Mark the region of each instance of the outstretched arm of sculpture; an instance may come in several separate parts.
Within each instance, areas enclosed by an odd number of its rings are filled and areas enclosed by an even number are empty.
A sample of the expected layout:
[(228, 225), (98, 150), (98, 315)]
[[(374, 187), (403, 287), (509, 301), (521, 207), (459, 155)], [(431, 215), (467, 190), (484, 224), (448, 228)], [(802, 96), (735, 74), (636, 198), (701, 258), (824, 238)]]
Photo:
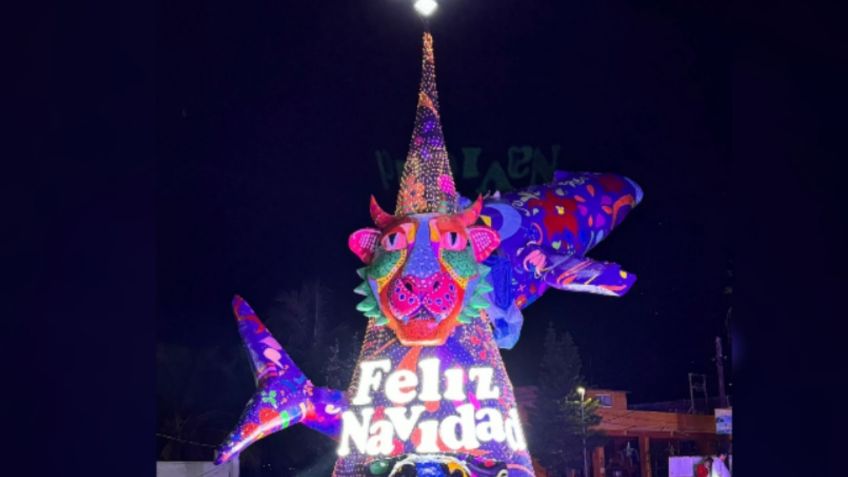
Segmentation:
[(607, 237), (642, 199), (642, 190), (636, 183), (626, 177), (610, 174), (556, 171), (552, 182), (512, 192), (494, 194), (485, 201), (480, 220), (498, 232), (500, 239), (499, 251), (488, 263), (492, 268), (491, 280), (494, 290), (489, 298), (494, 305), (488, 311), (494, 325), (495, 339), (500, 347), (510, 349), (518, 341), (523, 321), (521, 311), (543, 295), (548, 288), (620, 297), (627, 293), (636, 280), (636, 276), (623, 270), (617, 263), (596, 261), (585, 256), (591, 249)]
[(296, 424), (301, 423), (336, 439), (340, 430), (340, 415), (348, 406), (343, 392), (314, 386), (298, 368), (243, 298), (235, 295), (232, 305), (238, 323), (239, 331), (249, 355), (257, 386), (256, 393), (248, 402), (238, 424), (216, 451), (215, 464), (227, 462), (253, 443), (271, 434)]
[(621, 269), (620, 265), (612, 262), (600, 262), (584, 257), (577, 257), (571, 256), (547, 271), (544, 276), (545, 283), (549, 286), (560, 290), (576, 292), (585, 292), (620, 297), (627, 293), (637, 277)]

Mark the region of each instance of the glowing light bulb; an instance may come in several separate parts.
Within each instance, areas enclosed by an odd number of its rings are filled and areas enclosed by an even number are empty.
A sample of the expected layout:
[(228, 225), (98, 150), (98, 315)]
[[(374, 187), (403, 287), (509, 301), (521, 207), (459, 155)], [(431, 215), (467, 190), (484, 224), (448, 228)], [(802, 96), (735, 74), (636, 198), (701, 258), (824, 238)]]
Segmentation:
[(414, 8), (422, 15), (426, 17), (431, 15), (435, 11), (438, 6), (437, 2), (434, 0), (417, 0), (414, 4)]

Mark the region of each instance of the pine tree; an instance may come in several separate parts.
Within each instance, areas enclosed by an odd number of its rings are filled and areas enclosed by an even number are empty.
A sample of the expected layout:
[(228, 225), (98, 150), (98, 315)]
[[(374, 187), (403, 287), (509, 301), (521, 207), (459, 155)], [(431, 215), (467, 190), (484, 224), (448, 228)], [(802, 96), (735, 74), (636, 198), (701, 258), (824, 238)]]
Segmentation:
[(309, 376), (323, 376), (326, 364), (326, 353), (332, 333), (325, 329), (331, 311), (329, 297), (332, 291), (322, 285), (319, 278), (303, 280), (299, 289), (285, 290), (278, 292), (265, 320), (266, 325), (279, 337), (281, 343), (303, 372)]
[(342, 363), (343, 368), (342, 373), (342, 386), (338, 389), (346, 389), (351, 382), (355, 368), (358, 362), (361, 349), (362, 341), (361, 333), (358, 331), (353, 333), (352, 337), (349, 342), (349, 351), (346, 358)]
[[(580, 374), (582, 365), (578, 349), (569, 333), (565, 333), (562, 338), (558, 337), (552, 323), (549, 323), (544, 342), (538, 377), (539, 386), (535, 406), (530, 413), (530, 437), (536, 459), (553, 475), (564, 475), (568, 468), (582, 468), (582, 450), (583, 422), (581, 418), (581, 405), (579, 396), (576, 392), (577, 387), (584, 382)], [(600, 423), (600, 418), (595, 413), (598, 403), (588, 400), (583, 402), (585, 425), (587, 433), (587, 448), (597, 445), (602, 437), (591, 431), (591, 427)]]
[(340, 348), (338, 338), (336, 338), (333, 344), (329, 346), (326, 358), (324, 371), (325, 385), (330, 388), (335, 389), (343, 389), (343, 377), (344, 365), (341, 360), (340, 355)]

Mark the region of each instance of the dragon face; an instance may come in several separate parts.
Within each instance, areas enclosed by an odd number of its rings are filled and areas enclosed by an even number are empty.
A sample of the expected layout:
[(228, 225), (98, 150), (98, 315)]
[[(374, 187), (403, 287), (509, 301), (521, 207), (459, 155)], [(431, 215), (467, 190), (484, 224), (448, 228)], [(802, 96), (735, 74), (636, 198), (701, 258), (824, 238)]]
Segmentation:
[(487, 227), (473, 225), (479, 215), (482, 204), (480, 199), (466, 211), (455, 215), (441, 214), (414, 214), (396, 217), (383, 213), (372, 197), (372, 216), (379, 229), (368, 228), (355, 231), (349, 239), (349, 247), (367, 266), (360, 272), (365, 281), (356, 291), (367, 297), (357, 308), (379, 325), (385, 325), (392, 329), (401, 343), (407, 346), (437, 346), (443, 344), (458, 324), (466, 323), (479, 315), (479, 310), (489, 304), (482, 296), (492, 288), (484, 278), (489, 269), (480, 263), (500, 244), (497, 233)]

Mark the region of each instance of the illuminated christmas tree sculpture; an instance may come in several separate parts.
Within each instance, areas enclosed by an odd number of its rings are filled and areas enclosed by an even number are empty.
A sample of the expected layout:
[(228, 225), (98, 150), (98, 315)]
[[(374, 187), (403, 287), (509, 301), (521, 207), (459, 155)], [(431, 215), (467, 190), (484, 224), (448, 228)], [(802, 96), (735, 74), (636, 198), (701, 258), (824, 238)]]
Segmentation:
[(533, 476), (533, 471), (511, 384), (500, 355), (500, 348), (511, 348), (518, 338), (523, 320), (521, 311), (550, 288), (618, 296), (625, 294), (636, 278), (613, 263), (596, 262), (583, 256), (615, 227), (641, 199), (641, 189), (629, 179), (611, 174), (557, 172), (552, 183), (472, 201), (459, 196), (455, 188), (441, 126), (431, 34), (425, 32), (420, 86), (415, 123), (394, 214), (385, 212), (372, 196), (369, 213), (376, 227), (358, 230), (350, 236), (348, 247), (367, 265), (358, 272), (363, 281), (354, 291), (365, 298), (356, 308), (367, 317), (367, 328), (353, 379), (347, 391), (316, 387), (301, 372), (243, 299), (236, 297), (233, 306), (243, 339), (249, 351), (258, 386), (238, 425), (217, 451), (217, 463), (228, 461), (252, 443), (276, 431), (301, 423), (338, 440), (338, 457), (333, 476)]

